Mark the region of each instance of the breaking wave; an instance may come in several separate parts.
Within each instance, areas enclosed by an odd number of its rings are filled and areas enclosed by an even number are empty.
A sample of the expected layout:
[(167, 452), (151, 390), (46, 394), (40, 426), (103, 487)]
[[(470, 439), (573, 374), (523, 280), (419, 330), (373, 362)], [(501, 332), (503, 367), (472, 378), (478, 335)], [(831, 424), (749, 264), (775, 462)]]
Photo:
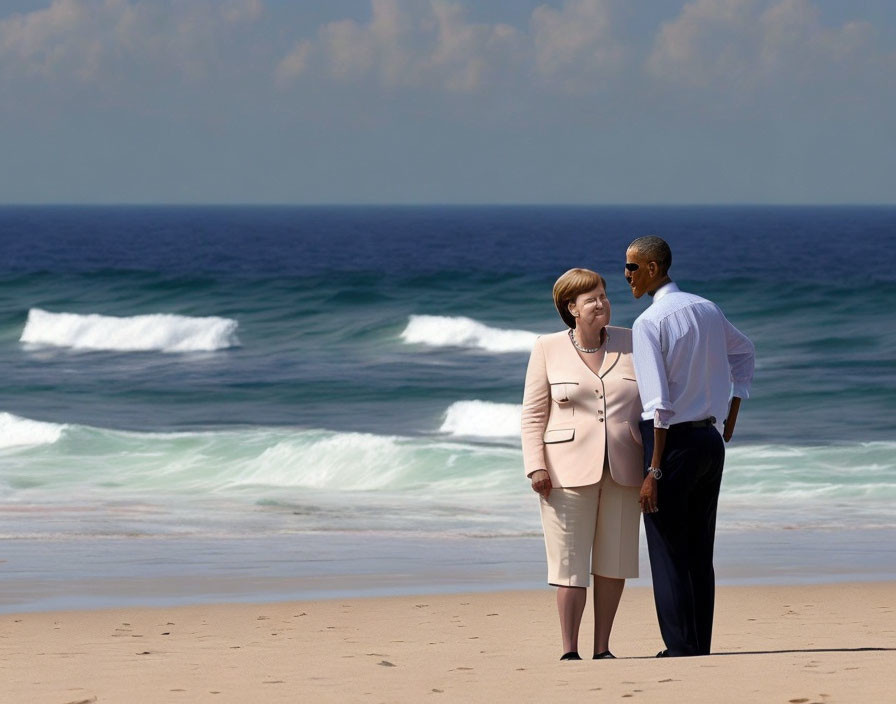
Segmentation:
[(499, 353), (518, 352), (530, 352), (538, 335), (531, 331), (493, 328), (467, 317), (457, 317), (418, 315), (411, 315), (401, 337), (406, 344), (421, 344), (437, 347), (456, 347), (476, 349)]
[(93, 314), (54, 313), (35, 308), (31, 308), (19, 342), (28, 344), (88, 350), (185, 352), (200, 352), (217, 351), (240, 345), (236, 333), (238, 324), (235, 320), (218, 317), (192, 317), (169, 314), (152, 314), (127, 317), (117, 317)]
[(67, 426), (58, 424), (36, 421), (19, 417), (3, 411), (0, 415), (0, 449), (15, 447), (25, 447), (54, 444), (58, 441)]
[(447, 410), (440, 431), (458, 437), (507, 438), (518, 438), (520, 434), (522, 406), (517, 404), (496, 403), (476, 400), (454, 402)]

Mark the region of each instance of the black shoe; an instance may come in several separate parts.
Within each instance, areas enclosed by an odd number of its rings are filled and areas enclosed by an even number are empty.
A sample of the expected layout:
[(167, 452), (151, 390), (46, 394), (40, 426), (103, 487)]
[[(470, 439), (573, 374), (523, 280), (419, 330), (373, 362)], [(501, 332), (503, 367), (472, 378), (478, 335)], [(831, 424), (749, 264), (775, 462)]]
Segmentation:
[(582, 659), (579, 654), (575, 651), (571, 651), (564, 654), (560, 659), (561, 661), (566, 660), (580, 660)]
[(616, 659), (614, 655), (608, 650), (601, 653), (598, 653), (593, 656), (593, 659)]
[(671, 657), (671, 656), (668, 650), (663, 650), (659, 652), (658, 652), (656, 656), (658, 658), (662, 658)]

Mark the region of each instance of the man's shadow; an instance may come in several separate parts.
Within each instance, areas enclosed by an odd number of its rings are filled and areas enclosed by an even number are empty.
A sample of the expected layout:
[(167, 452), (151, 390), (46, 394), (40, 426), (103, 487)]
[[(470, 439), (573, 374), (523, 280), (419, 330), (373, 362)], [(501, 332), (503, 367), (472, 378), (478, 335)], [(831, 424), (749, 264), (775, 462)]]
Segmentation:
[(880, 647), (859, 647), (855, 648), (819, 648), (797, 649), (764, 650), (760, 651), (746, 651), (726, 652), (712, 653), (712, 655), (748, 655), (771, 654), (800, 653), (827, 653), (834, 652), (838, 653), (855, 652), (867, 652), (896, 651), (896, 648)]
[[(745, 651), (712, 652), (709, 656), (765, 655), (770, 654), (809, 653), (846, 653), (869, 652), (879, 652), (896, 651), (896, 648), (888, 647), (858, 647), (854, 648), (818, 648), (796, 649), (763, 650)], [(623, 659), (655, 659), (655, 656), (636, 656), (631, 658), (620, 658)], [(693, 657), (706, 657), (704, 656), (690, 656)]]

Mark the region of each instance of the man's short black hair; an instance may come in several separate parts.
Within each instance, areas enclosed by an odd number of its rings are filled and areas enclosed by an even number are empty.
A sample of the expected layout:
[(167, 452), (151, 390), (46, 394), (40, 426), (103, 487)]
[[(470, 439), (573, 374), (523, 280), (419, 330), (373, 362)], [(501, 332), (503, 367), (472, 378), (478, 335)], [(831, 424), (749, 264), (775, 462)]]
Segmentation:
[(662, 274), (666, 274), (671, 266), (672, 262), (672, 254), (669, 245), (661, 238), (654, 236), (646, 236), (637, 238), (630, 243), (629, 248), (637, 251), (649, 261), (654, 261), (658, 264)]

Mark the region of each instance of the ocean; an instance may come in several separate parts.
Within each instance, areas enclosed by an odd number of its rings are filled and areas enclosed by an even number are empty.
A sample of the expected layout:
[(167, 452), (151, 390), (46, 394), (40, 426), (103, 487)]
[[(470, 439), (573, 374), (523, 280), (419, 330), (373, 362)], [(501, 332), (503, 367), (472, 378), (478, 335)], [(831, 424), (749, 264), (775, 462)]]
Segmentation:
[(630, 326), (648, 302), (633, 300), (622, 275), (625, 246), (636, 236), (656, 233), (669, 241), (674, 257), (671, 273), (683, 289), (711, 298), (757, 346), (757, 372), (728, 451), (719, 513), (717, 562), (722, 582), (896, 577), (896, 446), (896, 207), (11, 207), (0, 210), (0, 567), (0, 611), (207, 600), (287, 598), (542, 585), (544, 566), (537, 501), (523, 475), (518, 430), (523, 378), (534, 337), (562, 328), (550, 296), (555, 277), (574, 265), (592, 268), (606, 276), (614, 325)]

